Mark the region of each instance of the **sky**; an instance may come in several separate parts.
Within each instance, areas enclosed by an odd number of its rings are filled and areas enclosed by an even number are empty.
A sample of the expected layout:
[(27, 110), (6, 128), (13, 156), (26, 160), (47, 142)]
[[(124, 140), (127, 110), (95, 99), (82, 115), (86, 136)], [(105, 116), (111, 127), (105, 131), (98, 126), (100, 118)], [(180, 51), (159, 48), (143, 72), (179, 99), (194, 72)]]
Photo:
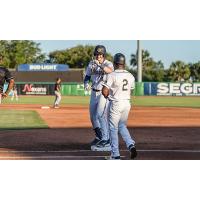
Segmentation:
[[(161, 60), (164, 64), (165, 68), (168, 68), (173, 61), (181, 60), (187, 63), (192, 62), (192, 63), (200, 61), (200, 40), (141, 40), (141, 45), (142, 49), (146, 49), (150, 52), (150, 56), (156, 61)], [(130, 63), (131, 54), (136, 52), (137, 44), (137, 40), (102, 40), (104, 41), (98, 40), (36, 40), (36, 42), (40, 43), (40, 46), (44, 53), (48, 54), (50, 51), (65, 49), (73, 47), (79, 44), (84, 45), (88, 44), (91, 45), (95, 45), (100, 44), (105, 45), (107, 51), (114, 55), (114, 54), (119, 52), (125, 54), (127, 61), (127, 65), (131, 64)]]

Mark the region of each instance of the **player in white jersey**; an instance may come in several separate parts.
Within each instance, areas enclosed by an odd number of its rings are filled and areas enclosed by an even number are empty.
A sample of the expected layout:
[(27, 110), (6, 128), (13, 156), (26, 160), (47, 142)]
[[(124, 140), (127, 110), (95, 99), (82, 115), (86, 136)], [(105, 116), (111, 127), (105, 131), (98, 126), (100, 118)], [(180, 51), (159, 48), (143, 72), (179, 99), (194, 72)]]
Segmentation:
[(111, 155), (108, 159), (120, 159), (119, 145), (118, 132), (120, 133), (131, 155), (131, 159), (133, 159), (137, 156), (137, 152), (135, 146), (135, 141), (131, 137), (126, 125), (129, 113), (131, 106), (130, 101), (131, 95), (131, 91), (135, 86), (135, 79), (132, 74), (125, 70), (125, 55), (119, 53), (114, 56), (114, 65), (115, 71), (107, 75), (107, 79), (103, 85), (102, 94), (103, 92), (104, 97), (109, 99), (110, 103), (109, 112), (109, 126), (111, 142)]
[(90, 62), (86, 70), (86, 74), (84, 80), (84, 86), (86, 90), (90, 90), (90, 86), (89, 83), (90, 79), (92, 80), (92, 84), (91, 89), (92, 89), (90, 101), (90, 117), (92, 125), (96, 135), (95, 139), (93, 140), (91, 144), (91, 148), (92, 150), (101, 151), (109, 151), (110, 149), (110, 142), (108, 126), (107, 115), (107, 111), (109, 102), (102, 94), (102, 87), (103, 80), (105, 77), (105, 75), (110, 73), (114, 70), (112, 62), (109, 61), (105, 59), (106, 53), (106, 49), (105, 47), (101, 45), (97, 45), (94, 51), (94, 55), (95, 59)]

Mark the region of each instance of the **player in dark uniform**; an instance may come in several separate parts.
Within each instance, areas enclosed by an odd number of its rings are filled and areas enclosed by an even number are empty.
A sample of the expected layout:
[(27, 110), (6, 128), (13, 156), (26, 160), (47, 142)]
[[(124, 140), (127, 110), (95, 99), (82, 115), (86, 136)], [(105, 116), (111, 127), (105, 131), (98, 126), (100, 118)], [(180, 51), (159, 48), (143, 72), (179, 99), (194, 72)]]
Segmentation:
[(61, 90), (60, 92), (61, 88), (61, 80), (62, 79), (58, 78), (57, 77), (54, 90), (55, 92), (55, 97), (54, 108), (59, 108), (59, 106), (61, 99)]
[[(6, 98), (13, 87), (14, 83), (14, 79), (11, 74), (10, 71), (6, 68), (2, 66), (1, 66), (3, 63), (3, 59), (4, 59), (3, 55), (0, 54), (0, 102), (1, 104), (2, 99)], [(5, 92), (3, 92), (3, 87), (4, 89), (5, 80), (8, 84), (8, 86)]]

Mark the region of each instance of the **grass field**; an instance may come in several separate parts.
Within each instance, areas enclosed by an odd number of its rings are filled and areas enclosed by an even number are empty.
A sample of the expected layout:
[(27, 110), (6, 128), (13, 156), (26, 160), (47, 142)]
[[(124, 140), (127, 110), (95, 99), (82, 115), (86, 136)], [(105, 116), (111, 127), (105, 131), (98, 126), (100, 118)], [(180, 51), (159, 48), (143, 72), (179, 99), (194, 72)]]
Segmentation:
[[(132, 101), (130, 102), (136, 106), (147, 106), (166, 107), (191, 107), (200, 108), (200, 97), (172, 97), (148, 96), (142, 97), (132, 97)], [(3, 103), (8, 104), (33, 104), (48, 105), (52, 105), (54, 101), (54, 96), (20, 96), (19, 101), (11, 101), (10, 98), (5, 99)], [(86, 96), (63, 96), (62, 98), (61, 105), (71, 104), (78, 105), (88, 105), (90, 97)]]
[(32, 111), (16, 110), (0, 110), (0, 130), (5, 129), (19, 129), (38, 128), (48, 128), (47, 124), (44, 122), (36, 111)]

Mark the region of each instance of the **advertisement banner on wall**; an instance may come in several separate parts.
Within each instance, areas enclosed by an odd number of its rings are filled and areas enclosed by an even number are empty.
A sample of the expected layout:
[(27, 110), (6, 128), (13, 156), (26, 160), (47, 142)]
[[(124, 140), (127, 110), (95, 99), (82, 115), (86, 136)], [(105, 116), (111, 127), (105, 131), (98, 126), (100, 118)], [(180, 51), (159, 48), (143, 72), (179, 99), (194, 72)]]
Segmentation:
[(18, 84), (17, 87), (18, 93), (21, 95), (54, 95), (54, 84)]
[(41, 64), (22, 64), (18, 66), (18, 71), (67, 71), (69, 70), (69, 66), (65, 64), (49, 64), (43, 63)]
[(162, 96), (160, 95), (177, 96), (200, 96), (200, 83), (157, 83), (157, 95)]

